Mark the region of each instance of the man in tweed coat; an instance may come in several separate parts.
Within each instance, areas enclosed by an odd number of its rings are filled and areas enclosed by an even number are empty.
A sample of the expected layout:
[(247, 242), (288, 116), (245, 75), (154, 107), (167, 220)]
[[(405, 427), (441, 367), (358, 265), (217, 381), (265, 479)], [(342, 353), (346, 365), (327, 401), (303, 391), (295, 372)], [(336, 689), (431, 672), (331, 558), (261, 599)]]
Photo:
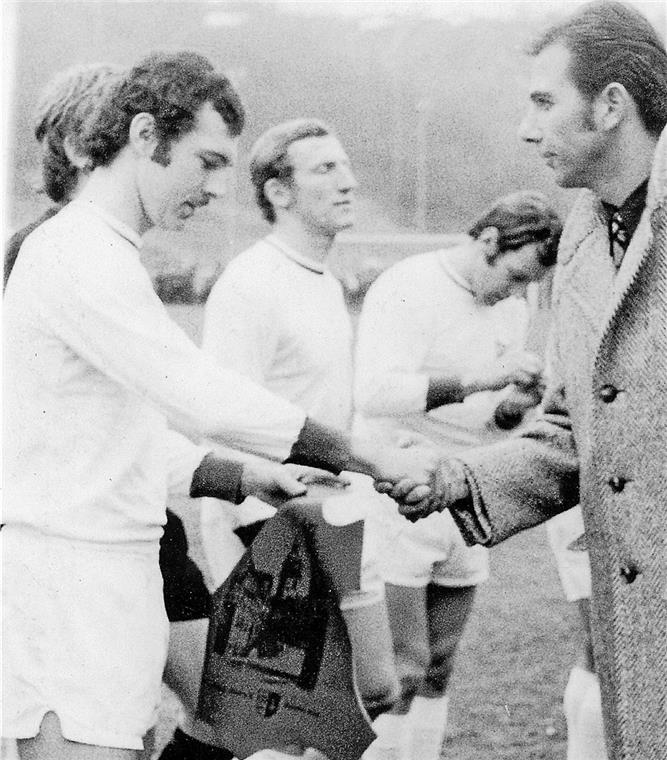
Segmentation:
[(438, 494), (428, 498), (405, 482), (392, 490), (403, 499), (402, 512), (412, 520), (449, 506), (467, 542), (493, 545), (581, 502), (592, 569), (592, 621), (595, 658), (601, 681), (606, 741), (611, 760), (667, 760), (667, 130), (658, 141), (667, 120), (667, 54), (657, 34), (641, 15), (618, 2), (590, 5), (543, 36), (534, 49), (530, 110), (521, 127), (521, 137), (536, 146), (561, 186), (584, 188), (567, 222), (561, 241), (555, 284), (550, 386), (539, 419), (529, 431), (509, 442), (465, 452), (456, 460), (443, 461), (434, 478)]

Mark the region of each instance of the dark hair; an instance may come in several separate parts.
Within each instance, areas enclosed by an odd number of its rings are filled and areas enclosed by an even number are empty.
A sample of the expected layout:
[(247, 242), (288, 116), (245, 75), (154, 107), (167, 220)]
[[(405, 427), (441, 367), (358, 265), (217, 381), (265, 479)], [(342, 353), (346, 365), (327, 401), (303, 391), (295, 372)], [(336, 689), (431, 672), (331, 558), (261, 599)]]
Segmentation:
[(209, 101), (226, 123), (231, 136), (238, 136), (244, 127), (244, 110), (238, 95), (231, 83), (224, 75), (217, 73), (206, 58), (194, 52), (183, 51), (174, 53), (163, 52), (150, 54), (131, 69), (124, 83), (103, 114), (96, 131), (86, 136), (86, 152), (91, 158), (93, 167), (109, 164), (128, 141), (131, 121), (138, 113), (149, 113), (154, 117), (159, 140), (155, 159), (166, 165), (169, 160), (169, 149), (173, 140), (182, 136), (192, 129), (199, 109)]
[(558, 244), (562, 230), (562, 224), (558, 215), (542, 194), (529, 191), (521, 191), (499, 198), (473, 226), (467, 233), (476, 240), (484, 229), (491, 227), (498, 229), (498, 253), (518, 249), (532, 242), (544, 242), (538, 253), (538, 261), (544, 266), (552, 266), (556, 261)]
[(82, 157), (86, 157), (85, 135), (96, 128), (101, 108), (106, 105), (122, 82), (126, 70), (118, 66), (104, 63), (74, 66), (56, 75), (47, 85), (39, 97), (34, 116), (34, 135), (43, 146), (42, 167), (43, 187), (50, 199), (57, 203), (69, 200), (77, 182), (80, 170), (69, 160), (65, 147), (66, 140)]
[(647, 19), (636, 10), (621, 3), (604, 0), (586, 6), (564, 21), (551, 27), (538, 38), (529, 49), (530, 55), (536, 55), (555, 43), (562, 43), (571, 54), (569, 72), (573, 82), (582, 95), (591, 101), (612, 81), (622, 84), (636, 103), (641, 120), (648, 132), (658, 136), (667, 122), (667, 55), (663, 41)]
[(264, 186), (268, 180), (275, 178), (285, 181), (289, 181), (292, 175), (293, 168), (288, 159), (288, 149), (292, 143), (311, 137), (320, 137), (332, 134), (330, 128), (322, 121), (315, 119), (297, 119), (282, 123), (268, 130), (261, 135), (252, 147), (250, 155), (250, 171), (251, 181), (255, 189), (256, 200), (265, 219), (271, 223), (275, 221), (275, 213), (273, 207), (266, 197), (264, 191)]

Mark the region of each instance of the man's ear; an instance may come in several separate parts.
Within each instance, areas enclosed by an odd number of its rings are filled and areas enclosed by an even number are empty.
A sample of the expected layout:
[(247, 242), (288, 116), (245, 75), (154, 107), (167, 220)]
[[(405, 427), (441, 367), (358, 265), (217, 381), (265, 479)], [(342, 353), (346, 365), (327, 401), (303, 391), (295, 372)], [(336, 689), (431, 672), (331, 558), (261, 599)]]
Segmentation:
[(155, 120), (151, 114), (143, 112), (134, 116), (130, 124), (129, 131), (129, 144), (134, 152), (138, 155), (148, 158), (152, 158), (154, 152), (159, 142)]
[(633, 99), (623, 85), (617, 82), (610, 82), (595, 99), (593, 106), (594, 119), (598, 129), (607, 131), (615, 128), (627, 117), (632, 109), (636, 109)]
[(293, 194), (291, 189), (287, 183), (277, 178), (270, 178), (264, 185), (264, 194), (267, 200), (276, 208), (286, 209), (290, 207), (293, 201)]
[(480, 233), (477, 239), (482, 246), (483, 253), (486, 263), (491, 264), (496, 259), (498, 252), (499, 229), (493, 226), (489, 226), (484, 228)]

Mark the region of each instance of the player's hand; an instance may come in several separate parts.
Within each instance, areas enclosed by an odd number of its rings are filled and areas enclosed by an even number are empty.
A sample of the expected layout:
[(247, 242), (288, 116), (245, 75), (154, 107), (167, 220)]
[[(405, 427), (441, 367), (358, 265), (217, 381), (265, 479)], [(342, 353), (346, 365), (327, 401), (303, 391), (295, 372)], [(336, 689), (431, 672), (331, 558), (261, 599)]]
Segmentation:
[(494, 412), (494, 418), (497, 425), (503, 429), (512, 429), (518, 425), (529, 410), (539, 405), (544, 394), (545, 387), (542, 382), (538, 382), (533, 386), (521, 388), (517, 386), (512, 386), (510, 392), (504, 399), (500, 401)]
[(525, 412), (532, 408), (538, 406), (541, 402), (545, 392), (546, 388), (545, 384), (542, 380), (538, 380), (533, 386), (514, 386), (507, 397), (507, 402), (521, 409)]
[(396, 481), (380, 476), (376, 477), (374, 485), (376, 491), (391, 496), (396, 502), (410, 494), (410, 501), (415, 502), (430, 497), (432, 493), (430, 483), (439, 458), (430, 441), (425, 437), (416, 433), (406, 431), (399, 436), (394, 444), (400, 449), (409, 449), (411, 454), (416, 454), (418, 458), (418, 466), (425, 465), (427, 469), (420, 476), (428, 480), (417, 481), (413, 475), (401, 477)]
[(294, 464), (287, 464), (283, 466), (299, 481), (305, 485), (320, 485), (339, 488), (345, 488), (351, 484), (349, 478), (343, 475), (336, 475), (330, 472), (318, 468)]
[(413, 446), (421, 446), (427, 448), (432, 447), (431, 441), (424, 435), (411, 431), (401, 431), (395, 440), (395, 445), (401, 448), (409, 448)]
[(399, 505), (399, 512), (413, 523), (435, 512), (440, 512), (461, 500), (468, 498), (470, 493), (462, 463), (455, 460), (445, 460), (440, 461), (434, 470), (432, 479), (429, 484), (429, 491), (407, 479), (395, 484), (391, 490), (385, 490)]
[(500, 390), (513, 383), (520, 388), (529, 388), (537, 386), (542, 381), (543, 361), (539, 356), (530, 352), (518, 350), (511, 350), (504, 353), (492, 362), (471, 376), (463, 378), (463, 385), (471, 392), (489, 390)]
[(417, 504), (430, 499), (432, 495), (432, 489), (430, 485), (418, 484), (414, 481), (410, 479), (404, 479), (395, 484), (388, 481), (376, 481), (374, 485), (376, 491), (380, 493), (388, 495), (398, 503)]
[(262, 461), (244, 462), (241, 480), (242, 497), (253, 496), (273, 506), (277, 506), (292, 498), (304, 495), (307, 491), (306, 485), (294, 476), (287, 466)]
[(435, 469), (439, 461), (439, 455), (433, 447), (422, 445), (415, 445), (408, 448), (390, 447), (379, 448), (373, 460), (374, 464), (374, 477), (376, 488), (379, 492), (384, 493), (390, 492), (390, 488), (401, 481), (408, 481), (414, 484), (414, 487), (421, 486), (430, 490), (430, 484), (433, 478)]

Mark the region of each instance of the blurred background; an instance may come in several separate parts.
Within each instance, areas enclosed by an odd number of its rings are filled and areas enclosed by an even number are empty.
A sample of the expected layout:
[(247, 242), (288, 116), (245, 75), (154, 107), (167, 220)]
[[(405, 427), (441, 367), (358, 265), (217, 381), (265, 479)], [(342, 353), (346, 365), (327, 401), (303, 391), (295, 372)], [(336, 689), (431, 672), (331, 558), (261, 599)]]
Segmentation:
[[(198, 294), (228, 260), (266, 230), (251, 196), (244, 153), (264, 129), (287, 118), (310, 115), (325, 119), (334, 127), (351, 156), (360, 183), (358, 223), (352, 233), (341, 237), (332, 266), (351, 289), (391, 261), (413, 251), (437, 247), (447, 235), (464, 231), (496, 196), (522, 187), (543, 190), (565, 212), (572, 195), (558, 190), (535, 152), (520, 143), (515, 133), (526, 101), (528, 64), (523, 51), (536, 32), (553, 19), (575, 8), (577, 2), (482, 2), (326, 0), (247, 0), (216, 2), (22, 0), (3, 4), (6, 190), (4, 194), (7, 234), (34, 218), (48, 203), (39, 192), (39, 157), (32, 131), (32, 110), (39, 91), (55, 72), (81, 62), (108, 61), (128, 65), (151, 50), (190, 48), (205, 54), (234, 81), (247, 108), (248, 126), (242, 138), (236, 193), (200, 213), (184, 233), (151, 233), (145, 255), (152, 274), (163, 279), (167, 301), (170, 277), (178, 299), (179, 276)], [(663, 31), (666, 14), (664, 0), (633, 2)]]

